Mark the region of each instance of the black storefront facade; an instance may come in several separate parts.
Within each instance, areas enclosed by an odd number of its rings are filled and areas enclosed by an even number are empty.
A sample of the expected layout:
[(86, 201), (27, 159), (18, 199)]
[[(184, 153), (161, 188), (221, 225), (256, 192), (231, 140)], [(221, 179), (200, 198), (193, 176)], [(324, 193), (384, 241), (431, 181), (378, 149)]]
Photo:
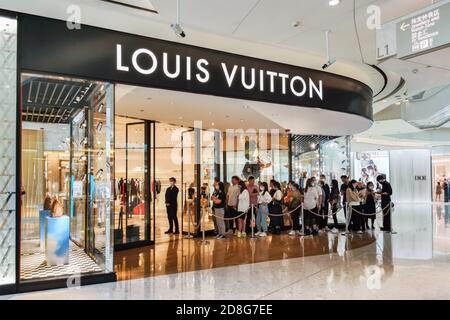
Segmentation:
[[(202, 48), (83, 25), (80, 30), (70, 30), (63, 21), (28, 15), (0, 11), (9, 28), (3, 36), (5, 57), (2, 94), (9, 96), (2, 101), (3, 120), (7, 122), (2, 149), (2, 177), (4, 184), (0, 200), (2, 214), (0, 224), (0, 294), (110, 281), (114, 281), (113, 250), (140, 245), (154, 244), (154, 210), (150, 208), (156, 187), (154, 149), (148, 148), (141, 150), (144, 167), (141, 181), (143, 210), (146, 222), (142, 239), (128, 246), (115, 241), (120, 235), (116, 224), (118, 207), (115, 203), (123, 190), (114, 175), (114, 167), (119, 153), (114, 118), (114, 85), (122, 84), (271, 103), (314, 108), (354, 115), (366, 121), (372, 121), (372, 90), (361, 82), (345, 77), (315, 70)], [(129, 120), (124, 127), (124, 136), (133, 131), (142, 130), (144, 139), (143, 144), (149, 146), (155, 138), (154, 122), (148, 120), (137, 123)], [(59, 173), (54, 186), (45, 182), (53, 174), (50, 165), (53, 158)], [(52, 207), (50, 216), (41, 203), (51, 193)], [(127, 220), (130, 195), (123, 204)], [(216, 174), (227, 180), (226, 173), (218, 168)], [(35, 170), (45, 172), (42, 177), (36, 177)], [(196, 193), (200, 193), (200, 179), (197, 179)], [(194, 171), (200, 175), (200, 165)], [(61, 274), (53, 271), (64, 268)], [(48, 270), (43, 264), (53, 265)], [(39, 161), (45, 155), (46, 162)]]

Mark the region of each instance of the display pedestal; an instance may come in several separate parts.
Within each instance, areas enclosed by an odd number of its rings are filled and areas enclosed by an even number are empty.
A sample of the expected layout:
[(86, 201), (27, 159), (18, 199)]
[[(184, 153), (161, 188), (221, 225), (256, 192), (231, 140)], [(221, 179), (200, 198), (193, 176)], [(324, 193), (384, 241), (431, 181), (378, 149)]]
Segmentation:
[(40, 238), (40, 247), (41, 249), (45, 249), (45, 235), (46, 217), (50, 217), (50, 210), (39, 210), (39, 220)]
[(47, 265), (51, 266), (69, 264), (69, 247), (70, 225), (70, 220), (68, 216), (62, 216), (60, 217), (46, 217), (46, 233), (45, 237), (46, 241), (45, 250)]

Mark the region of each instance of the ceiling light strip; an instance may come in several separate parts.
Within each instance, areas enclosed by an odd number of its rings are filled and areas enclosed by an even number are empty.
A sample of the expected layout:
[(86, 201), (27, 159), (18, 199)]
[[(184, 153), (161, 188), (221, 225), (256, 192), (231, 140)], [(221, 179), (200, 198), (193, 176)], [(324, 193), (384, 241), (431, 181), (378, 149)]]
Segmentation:
[(158, 14), (158, 12), (156, 10), (138, 6), (113, 0), (99, 0), (101, 1), (113, 4), (120, 6), (126, 7), (134, 9), (148, 12), (156, 14)]

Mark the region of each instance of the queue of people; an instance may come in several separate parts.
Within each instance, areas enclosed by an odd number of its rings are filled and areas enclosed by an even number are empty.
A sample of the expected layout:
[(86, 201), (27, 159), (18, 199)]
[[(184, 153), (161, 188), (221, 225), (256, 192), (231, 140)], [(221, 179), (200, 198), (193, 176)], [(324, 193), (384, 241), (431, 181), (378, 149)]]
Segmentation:
[[(333, 179), (330, 186), (326, 181), (326, 175), (320, 175), (319, 180), (314, 177), (307, 179), (304, 188), (294, 182), (289, 182), (285, 188), (276, 180), (256, 182), (253, 176), (248, 177), (247, 182), (234, 175), (228, 188), (217, 177), (214, 181), (214, 190), (210, 197), (207, 186), (202, 186), (202, 198), (204, 205), (212, 208), (216, 238), (220, 240), (232, 235), (241, 238), (246, 238), (252, 227), (256, 231), (255, 235), (259, 237), (266, 237), (268, 233), (279, 234), (284, 230), (284, 216), (289, 212), (291, 223), (291, 230), (287, 233), (292, 236), (298, 235), (302, 232), (300, 223), (304, 223), (304, 235), (316, 235), (323, 232), (338, 232), (338, 222), (336, 214), (343, 207), (349, 230), (359, 233), (375, 228), (376, 212), (376, 203), (379, 198), (383, 209), (383, 231), (390, 231), (390, 209), (392, 188), (383, 175), (377, 176), (377, 188), (372, 181), (365, 183), (361, 181), (351, 180), (346, 175), (341, 176), (341, 187), (337, 180)], [(173, 211), (177, 209), (176, 198), (178, 190), (175, 185), (175, 179), (171, 177), (171, 185), (166, 192), (166, 204), (170, 228), (167, 233), (178, 233), (178, 221)], [(333, 217), (333, 225), (329, 224), (329, 217)], [(303, 207), (303, 217), (300, 216)]]

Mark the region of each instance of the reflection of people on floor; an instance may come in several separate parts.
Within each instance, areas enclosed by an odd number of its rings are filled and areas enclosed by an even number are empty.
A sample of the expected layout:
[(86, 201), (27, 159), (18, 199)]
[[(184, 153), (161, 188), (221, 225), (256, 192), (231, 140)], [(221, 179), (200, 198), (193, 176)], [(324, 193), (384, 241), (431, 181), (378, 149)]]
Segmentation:
[(445, 225), (446, 227), (450, 227), (450, 205), (446, 205), (445, 208), (445, 213), (444, 217)]
[[(169, 224), (169, 229), (164, 233), (169, 234), (173, 234), (171, 233), (179, 234), (179, 227), (177, 215), (178, 202), (177, 200), (179, 189), (175, 184), (176, 182), (176, 178), (172, 177), (169, 179), (170, 185), (166, 190), (165, 197), (165, 202), (167, 213)], [(175, 226), (175, 231), (173, 230)]]
[(179, 241), (180, 240), (176, 239), (174, 240), (170, 240), (167, 249), (165, 268), (166, 270), (166, 274), (173, 274), (173, 276), (169, 276), (169, 287), (174, 289), (175, 285), (175, 280), (177, 276), (176, 272), (178, 272), (178, 249)]

